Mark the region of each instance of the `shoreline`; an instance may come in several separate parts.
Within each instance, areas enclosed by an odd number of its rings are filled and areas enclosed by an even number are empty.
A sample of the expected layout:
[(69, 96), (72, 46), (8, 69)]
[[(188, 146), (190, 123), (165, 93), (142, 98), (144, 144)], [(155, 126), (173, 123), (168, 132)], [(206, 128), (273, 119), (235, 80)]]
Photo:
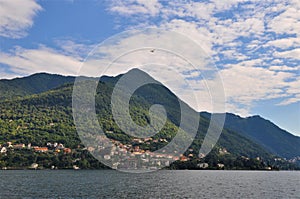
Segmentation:
[[(64, 171), (68, 170), (81, 171), (117, 171), (124, 172), (123, 170), (109, 169), (81, 169), (65, 168), (55, 169), (51, 169), (45, 168), (47, 169), (41, 168), (34, 169), (26, 168), (7, 168), (5, 169), (0, 169), (0, 171)], [(270, 172), (275, 171), (300, 171), (300, 170), (275, 170), (259, 169), (255, 170), (243, 169), (166, 169), (150, 170), (151, 169), (145, 171), (160, 171), (164, 170), (169, 171), (266, 171)], [(134, 171), (140, 171), (137, 169), (135, 170), (131, 170)]]

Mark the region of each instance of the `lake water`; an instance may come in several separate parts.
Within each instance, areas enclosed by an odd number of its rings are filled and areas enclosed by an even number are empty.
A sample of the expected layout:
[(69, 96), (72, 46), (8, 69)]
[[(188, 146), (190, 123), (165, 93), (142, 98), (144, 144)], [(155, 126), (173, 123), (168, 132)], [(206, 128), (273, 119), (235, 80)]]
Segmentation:
[(292, 171), (198, 171), (168, 171), (164, 170), (145, 174), (135, 174), (106, 170), (46, 170), (34, 171), (30, 170), (22, 171), (10, 171), (0, 171), (0, 198), (300, 198), (300, 172)]

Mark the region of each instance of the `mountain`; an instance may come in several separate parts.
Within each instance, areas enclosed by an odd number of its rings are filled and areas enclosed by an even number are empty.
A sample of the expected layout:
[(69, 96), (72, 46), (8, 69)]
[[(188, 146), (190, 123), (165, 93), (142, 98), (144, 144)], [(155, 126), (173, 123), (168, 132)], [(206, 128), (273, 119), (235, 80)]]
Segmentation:
[(253, 140), (257, 143), (265, 147), (269, 151), (279, 156), (288, 158), (292, 158), (300, 155), (300, 137), (295, 136), (284, 130), (280, 128), (271, 122), (259, 116), (253, 116), (245, 118), (242, 118), (236, 115), (232, 114), (226, 114), (225, 128), (231, 129)]
[[(282, 129), (274, 124), (270, 121), (263, 118), (257, 115), (244, 118), (234, 114), (230, 113), (226, 113), (226, 117), (224, 127), (230, 129), (239, 133), (239, 134), (248, 138), (267, 149), (268, 151), (281, 157), (290, 158), (298, 157), (300, 153), (300, 137), (294, 135)], [(203, 112), (201, 114), (203, 117), (210, 118), (211, 113)]]
[(9, 99), (13, 99), (17, 97), (22, 97), (28, 95), (41, 93), (57, 87), (64, 84), (69, 83), (73, 83), (75, 79), (75, 77), (66, 76), (58, 75), (43, 73), (36, 73), (38, 74), (29, 75), (31, 76), (21, 78), (17, 78), (10, 80), (0, 80), (0, 94), (1, 92), (0, 100)]
[[(0, 103), (0, 144), (4, 144), (9, 141), (16, 143), (31, 143), (39, 146), (44, 145), (48, 142), (57, 142), (64, 143), (66, 147), (75, 148), (81, 144), (73, 121), (72, 110), (72, 96), (74, 77), (67, 77), (42, 73), (25, 78), (0, 81), (4, 85), (15, 90), (15, 94), (6, 93)], [(165, 107), (167, 115), (167, 120), (162, 130), (157, 135), (153, 136), (153, 140), (164, 139), (168, 142), (172, 140), (179, 125), (181, 116), (180, 111), (180, 105), (185, 106), (188, 110), (189, 114), (184, 116), (189, 118), (188, 121), (195, 121), (199, 114), (182, 101), (166, 87), (161, 84), (148, 84), (140, 88), (135, 92), (130, 101), (130, 114), (134, 122), (142, 126), (144, 126), (150, 123), (149, 108), (154, 104), (159, 103)], [(244, 168), (246, 163), (242, 163), (236, 158), (243, 157), (253, 158), (260, 157), (269, 162), (275, 157), (269, 149), (249, 136), (244, 133), (239, 131), (239, 126), (236, 128), (230, 127), (226, 119), (226, 126), (223, 130), (219, 140), (213, 150), (207, 157), (206, 161), (210, 161), (213, 166), (220, 162), (226, 162), (231, 168), (235, 168), (235, 164), (240, 164), (239, 168)], [(121, 75), (114, 77), (109, 77), (105, 76), (101, 78), (97, 88), (97, 93), (95, 102), (96, 112), (100, 125), (108, 137), (126, 144), (132, 144), (133, 137), (125, 134), (114, 121), (111, 110), (111, 95), (116, 82), (123, 76)], [(199, 150), (205, 136), (205, 133), (209, 125), (209, 119), (207, 115), (201, 113), (197, 134), (189, 149), (184, 155), (192, 155), (193, 159), (197, 158)], [(155, 150), (166, 145), (166, 143), (154, 142), (149, 145), (142, 142), (139, 147), (150, 150)], [(149, 78), (156, 82), (154, 79), (144, 72), (135, 69), (126, 74), (137, 73), (145, 78)], [(183, 128), (187, 133), (193, 129), (193, 125), (187, 125)], [(39, 83), (34, 83), (35, 79)], [(21, 92), (23, 88), (26, 92)], [(254, 161), (256, 165), (260, 163)], [(120, 121), (125, 123), (128, 121)]]

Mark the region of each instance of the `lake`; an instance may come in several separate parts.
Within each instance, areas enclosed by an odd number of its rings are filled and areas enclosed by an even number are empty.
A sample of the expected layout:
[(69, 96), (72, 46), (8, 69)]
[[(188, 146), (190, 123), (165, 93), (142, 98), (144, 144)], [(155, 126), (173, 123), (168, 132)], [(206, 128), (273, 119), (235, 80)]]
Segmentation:
[(300, 171), (196, 171), (191, 171), (187, 170), (181, 171), (173, 171), (163, 170), (155, 172), (140, 174), (125, 173), (109, 170), (36, 170), (0, 170), (0, 198), (300, 198)]

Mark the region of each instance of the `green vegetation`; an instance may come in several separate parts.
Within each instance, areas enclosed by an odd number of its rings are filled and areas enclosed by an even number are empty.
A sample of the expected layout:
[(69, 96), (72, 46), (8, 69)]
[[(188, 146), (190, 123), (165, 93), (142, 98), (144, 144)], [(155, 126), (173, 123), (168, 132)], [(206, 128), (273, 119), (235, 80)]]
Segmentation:
[(12, 81), (8, 80), (0, 80), (0, 89), (1, 93), (0, 100), (10, 99), (10, 100), (14, 99), (28, 95), (40, 93), (53, 89), (67, 83), (71, 83), (74, 82), (75, 78), (73, 77), (66, 77), (59, 75), (51, 75), (44, 73), (39, 73), (27, 77), (21, 78), (17, 78)]
[[(55, 75), (37, 74), (29, 77), (10, 81), (0, 81), (0, 90), (2, 94), (0, 99), (0, 144), (4, 146), (8, 142), (15, 144), (32, 144), (32, 146), (46, 146), (47, 142), (64, 144), (64, 146), (72, 149), (72, 153), (67, 154), (51, 151), (42, 153), (27, 149), (15, 150), (9, 150), (5, 153), (0, 153), (0, 167), (21, 168), (27, 168), (34, 162), (45, 168), (50, 168), (54, 166), (58, 168), (72, 168), (74, 164), (82, 168), (107, 168), (92, 157), (82, 144), (77, 133), (73, 120), (72, 111), (72, 91), (74, 78)], [(179, 99), (165, 87), (161, 85), (151, 84), (139, 88), (132, 97), (130, 103), (130, 113), (135, 123), (143, 126), (149, 124), (150, 118), (148, 111), (151, 105), (159, 103), (165, 107), (168, 118), (162, 130), (147, 143), (143, 142), (139, 143), (133, 142), (135, 138), (124, 133), (113, 120), (110, 104), (110, 97), (115, 83), (120, 76), (113, 78), (104, 76), (98, 84), (96, 99), (96, 111), (100, 125), (108, 137), (125, 145), (139, 146), (142, 150), (154, 151), (168, 144), (176, 134), (180, 121)], [(201, 117), (197, 134), (189, 149), (183, 155), (187, 160), (177, 161), (170, 165), (170, 169), (199, 169), (199, 163), (208, 163), (210, 169), (218, 169), (224, 163), (223, 169), (265, 169), (269, 167), (273, 169), (297, 169), (296, 166), (285, 161), (274, 161), (276, 157), (261, 145), (255, 142), (250, 138), (242, 135), (234, 130), (224, 129), (218, 143), (210, 154), (201, 159), (197, 156), (209, 124), (209, 118)], [(192, 120), (198, 113), (190, 109), (191, 113), (187, 116)], [(184, 131), (189, 132), (188, 126)], [(160, 139), (164, 142), (154, 141)]]
[(38, 169), (73, 169), (74, 164), (75, 165), (82, 169), (97, 169), (101, 168), (106, 169), (108, 168), (102, 164), (93, 157), (87, 150), (83, 150), (79, 149), (73, 150), (73, 152), (69, 154), (66, 154), (62, 152), (58, 153), (54, 152), (34, 152), (33, 150), (23, 149), (21, 150), (10, 150), (4, 155), (0, 155), (0, 168), (17, 169), (26, 169), (30, 168), (33, 163), (39, 164)]
[(227, 114), (225, 127), (233, 130), (240, 133), (240, 134), (253, 140), (264, 147), (271, 152), (277, 155), (288, 158), (292, 158), (300, 155), (300, 137), (295, 136), (280, 128), (269, 121), (264, 119), (259, 116), (254, 116), (246, 118), (242, 118), (238, 116), (231, 114)]

